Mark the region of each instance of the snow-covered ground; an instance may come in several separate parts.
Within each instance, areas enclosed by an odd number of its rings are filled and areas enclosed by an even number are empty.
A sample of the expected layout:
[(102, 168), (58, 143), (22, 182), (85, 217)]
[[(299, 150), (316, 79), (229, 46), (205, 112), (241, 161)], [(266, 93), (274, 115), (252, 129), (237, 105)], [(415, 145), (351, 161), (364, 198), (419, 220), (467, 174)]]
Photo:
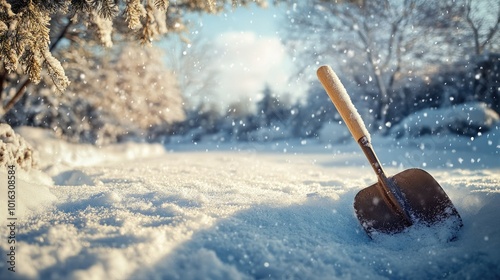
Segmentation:
[[(17, 186), (16, 273), (9, 272), (8, 255), (10, 251), (7, 230), (0, 231), (0, 279), (252, 279), (256, 278), (341, 279), (433, 279), (440, 278), (463, 279), (500, 279), (500, 135), (497, 129), (474, 138), (446, 136), (393, 140), (374, 137), (373, 144), (389, 175), (410, 167), (420, 167), (430, 172), (443, 187), (462, 216), (464, 224), (456, 241), (446, 242), (446, 227), (412, 228), (404, 233), (390, 236), (378, 235), (372, 240), (366, 235), (356, 219), (352, 205), (355, 194), (375, 181), (375, 177), (356, 145), (338, 145), (334, 143), (305, 141), (225, 146), (208, 144), (192, 146), (168, 146), (166, 151), (157, 145), (127, 144), (103, 148), (63, 143), (37, 130), (23, 128), (20, 132), (39, 152), (43, 172), (18, 173)], [(0, 196), (0, 217), (3, 229), (7, 226), (6, 194)], [(0, 182), (7, 182), (5, 171), (0, 171)]]

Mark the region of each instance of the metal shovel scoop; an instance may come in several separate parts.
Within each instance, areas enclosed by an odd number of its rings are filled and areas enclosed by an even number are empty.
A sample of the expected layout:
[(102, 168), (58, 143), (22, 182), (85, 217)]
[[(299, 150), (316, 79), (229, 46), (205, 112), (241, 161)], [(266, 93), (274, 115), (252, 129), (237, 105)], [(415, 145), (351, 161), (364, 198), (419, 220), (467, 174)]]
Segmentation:
[(373, 232), (379, 232), (392, 234), (400, 232), (416, 223), (422, 223), (431, 226), (452, 219), (454, 227), (454, 235), (463, 224), (460, 216), (449, 198), (435, 179), (426, 171), (419, 169), (409, 169), (401, 172), (391, 177), (387, 177), (370, 143), (370, 136), (361, 117), (354, 106), (340, 80), (329, 66), (323, 66), (318, 69), (317, 74), (319, 79), (347, 126), (353, 137), (357, 141), (378, 177), (378, 182), (360, 191), (355, 197), (354, 206), (357, 217), (366, 232), (371, 236)]

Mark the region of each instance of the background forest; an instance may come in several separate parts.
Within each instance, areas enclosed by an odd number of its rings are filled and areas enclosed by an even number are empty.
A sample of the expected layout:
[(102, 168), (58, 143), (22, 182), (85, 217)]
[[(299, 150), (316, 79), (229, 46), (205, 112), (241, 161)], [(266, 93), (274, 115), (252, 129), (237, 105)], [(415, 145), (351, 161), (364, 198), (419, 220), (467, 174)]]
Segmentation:
[[(321, 139), (329, 130), (331, 141), (343, 141), (349, 137), (340, 123), (340, 118), (315, 77), (315, 71), (321, 64), (329, 64), (337, 71), (372, 132), (401, 138), (401, 125), (406, 117), (425, 109), (436, 110), (466, 104), (484, 109), (489, 114), (500, 113), (500, 34), (500, 4), (496, 1), (461, 0), (432, 1), (420, 0), (384, 1), (275, 1), (269, 4), (261, 1), (24, 1), (0, 0), (0, 84), (2, 108), (1, 121), (14, 127), (26, 125), (51, 129), (59, 136), (74, 142), (85, 142), (99, 145), (130, 140), (169, 143), (260, 141)], [(211, 43), (201, 42), (191, 31), (192, 19), (202, 14), (226, 12), (256, 3), (261, 6), (278, 5), (283, 8), (281, 40), (294, 62), (294, 73), (288, 80), (308, 86), (298, 99), (289, 98), (288, 93), (274, 91), (272, 84), (262, 84), (262, 91), (254, 94), (262, 97), (253, 104), (238, 101), (223, 109), (210, 102), (192, 102), (191, 96), (201, 97), (212, 94), (219, 74), (209, 67)], [(442, 123), (412, 131), (414, 136), (430, 133), (454, 133), (462, 135), (473, 135), (489, 130), (488, 123), (475, 123), (461, 119), (450, 120), (441, 115)], [(178, 44), (165, 43), (165, 37), (176, 38)], [(182, 54), (189, 47), (189, 55)]]

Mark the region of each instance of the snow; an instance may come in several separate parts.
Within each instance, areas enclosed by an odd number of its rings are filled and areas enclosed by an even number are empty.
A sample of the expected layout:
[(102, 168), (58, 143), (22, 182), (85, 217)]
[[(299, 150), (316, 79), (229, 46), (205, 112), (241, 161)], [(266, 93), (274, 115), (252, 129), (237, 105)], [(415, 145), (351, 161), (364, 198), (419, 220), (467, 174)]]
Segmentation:
[[(9, 251), (6, 231), (0, 231), (0, 279), (243, 279), (266, 278), (337, 279), (409, 279), (450, 278), (500, 279), (500, 227), (499, 221), (500, 193), (500, 164), (498, 157), (500, 146), (498, 126), (493, 125), (491, 130), (475, 138), (447, 135), (395, 140), (374, 135), (373, 144), (389, 176), (410, 167), (423, 167), (439, 182), (451, 199), (462, 217), (464, 225), (455, 241), (447, 242), (448, 229), (446, 224), (428, 228), (417, 225), (398, 235), (376, 235), (371, 240), (365, 233), (355, 217), (352, 203), (356, 193), (374, 182), (375, 176), (355, 144), (341, 144), (309, 141), (227, 145), (168, 146), (167, 151), (157, 145), (128, 143), (114, 146), (99, 147), (64, 143), (37, 129), (25, 128), (17, 130), (38, 152), (42, 171), (19, 171), (17, 204), (19, 225), (16, 236), (16, 273), (7, 270), (6, 255)], [(4, 227), (7, 222), (4, 209), (0, 221)], [(5, 205), (6, 196), (2, 194), (0, 204)], [(1, 172), (0, 180), (5, 182), (5, 172)]]
[(475, 135), (478, 131), (483, 130), (487, 131), (497, 124), (500, 118), (496, 112), (488, 107), (484, 102), (470, 102), (449, 107), (438, 109), (433, 108), (422, 110), (409, 116), (391, 130), (399, 137), (403, 136), (405, 133), (411, 136), (418, 136), (424, 134), (435, 134), (439, 132), (447, 132), (447, 130), (455, 130), (462, 133)]
[(33, 156), (33, 151), (29, 144), (13, 130), (10, 126), (6, 124), (0, 123), (0, 166), (5, 167), (9, 165), (16, 164), (21, 168), (25, 170), (30, 170), (34, 166), (36, 166), (36, 161)]
[[(33, 212), (41, 211), (56, 201), (56, 196), (53, 195), (49, 188), (52, 182), (52, 180), (46, 175), (40, 172), (32, 171), (29, 174), (17, 169), (16, 173), (17, 177), (16, 188), (18, 192), (17, 203), (17, 218), (24, 218)], [(4, 206), (4, 211), (0, 211), (0, 221), (7, 221), (7, 206), (6, 208), (8, 198), (5, 191), (5, 194), (0, 196), (0, 205)], [(0, 172), (0, 182), (8, 182), (8, 175), (5, 169)]]
[(163, 147), (158, 144), (140, 144), (124, 143), (106, 146), (96, 146), (88, 144), (76, 144), (64, 142), (55, 136), (51, 131), (47, 130), (30, 127), (21, 127), (16, 129), (16, 132), (24, 138), (28, 142), (35, 146), (41, 160), (38, 164), (42, 169), (53, 168), (68, 168), (72, 166), (90, 166), (101, 163), (111, 161), (132, 160), (138, 157), (145, 157), (155, 155), (160, 155), (165, 152)]

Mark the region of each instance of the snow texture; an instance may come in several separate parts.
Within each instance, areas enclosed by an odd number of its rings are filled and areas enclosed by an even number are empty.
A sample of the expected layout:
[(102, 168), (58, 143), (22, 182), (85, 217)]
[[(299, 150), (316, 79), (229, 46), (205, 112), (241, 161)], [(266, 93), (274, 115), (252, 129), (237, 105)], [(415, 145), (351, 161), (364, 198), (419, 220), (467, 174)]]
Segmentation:
[[(277, 142), (264, 145), (215, 147), (210, 145), (193, 147), (169, 146), (170, 152), (159, 151), (145, 144), (96, 148), (83, 145), (70, 145), (49, 137), (34, 137), (33, 146), (41, 151), (41, 164), (52, 179), (32, 171), (19, 178), (18, 206), (25, 208), (19, 218), (16, 249), (17, 262), (15, 274), (7, 270), (5, 261), (0, 262), (0, 279), (253, 279), (257, 278), (342, 279), (430, 279), (441, 278), (464, 279), (500, 279), (500, 227), (499, 221), (500, 194), (499, 189), (500, 173), (498, 129), (494, 127), (491, 131), (473, 139), (457, 136), (444, 139), (433, 137), (408, 140), (400, 143), (377, 137), (373, 139), (374, 146), (388, 174), (394, 174), (404, 169), (423, 164), (447, 192), (463, 219), (464, 225), (455, 241), (447, 242), (449, 232), (446, 225), (431, 227), (416, 226), (398, 235), (376, 235), (373, 240), (367, 236), (355, 217), (352, 204), (356, 192), (375, 182), (375, 176), (355, 145), (337, 145), (318, 142)], [(6, 256), (8, 248), (6, 232), (1, 230), (0, 255)], [(21, 129), (32, 135), (41, 132), (33, 129)], [(7, 222), (3, 215), (0, 222)]]

